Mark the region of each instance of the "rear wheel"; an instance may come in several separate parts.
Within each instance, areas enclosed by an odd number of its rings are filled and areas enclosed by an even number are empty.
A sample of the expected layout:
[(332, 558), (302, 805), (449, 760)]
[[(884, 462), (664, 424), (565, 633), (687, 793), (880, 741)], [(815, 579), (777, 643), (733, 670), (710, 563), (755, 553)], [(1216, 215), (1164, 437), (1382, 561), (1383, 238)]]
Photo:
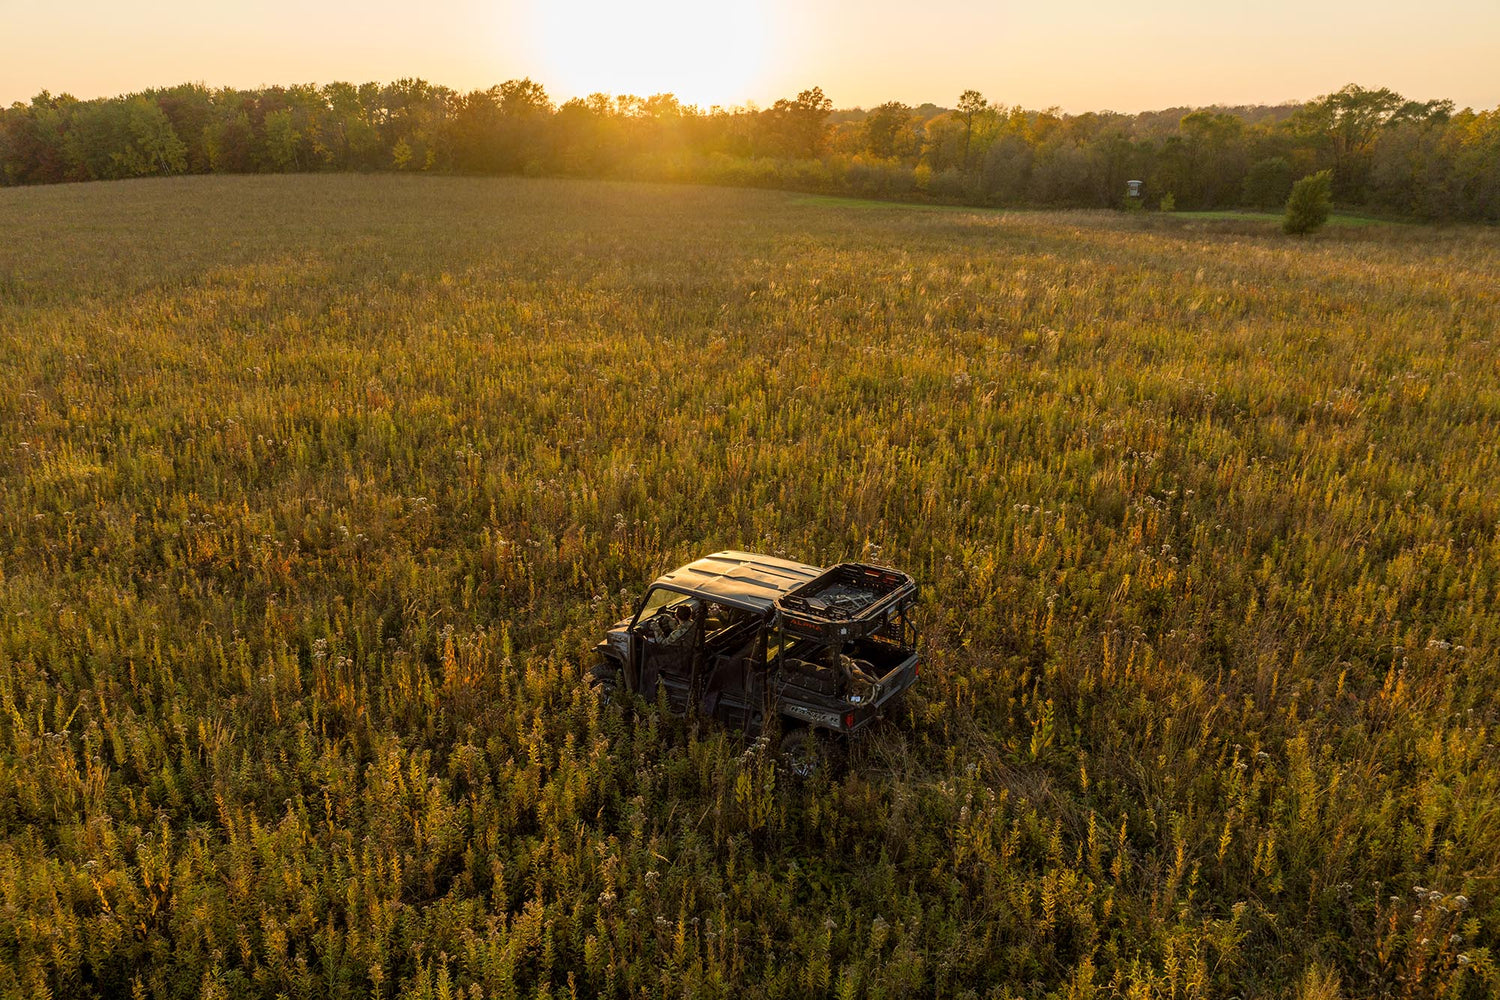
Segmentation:
[(821, 733), (806, 726), (801, 726), (783, 734), (780, 744), (781, 760), (787, 771), (801, 779), (809, 779), (826, 770), (829, 764), (827, 740)]

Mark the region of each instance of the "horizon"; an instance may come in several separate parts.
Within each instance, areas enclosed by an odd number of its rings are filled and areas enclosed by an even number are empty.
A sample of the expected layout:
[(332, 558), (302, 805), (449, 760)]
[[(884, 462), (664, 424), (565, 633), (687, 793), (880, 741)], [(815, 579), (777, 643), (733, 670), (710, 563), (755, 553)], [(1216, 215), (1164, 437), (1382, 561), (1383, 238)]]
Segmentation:
[[(1412, 100), (1451, 99), (1460, 108), (1500, 107), (1500, 83), (1483, 39), (1500, 36), (1500, 9), (1471, 0), (1440, 0), (1417, 25), (1405, 24), (1392, 2), (1299, 11), (1289, 0), (1276, 0), (1255, 11), (1194, 11), (1178, 0), (1131, 9), (1085, 0), (1063, 12), (993, 8), (975, 10), (955, 0), (937, 0), (915, 32), (890, 0), (857, 6), (848, 0), (826, 0), (799, 13), (785, 0), (761, 0), (702, 11), (681, 0), (643, 0), (624, 9), (590, 0), (490, 5), (473, 0), (443, 0), (439, 13), (412, 26), (393, 3), (378, 3), (355, 22), (326, 5), (293, 5), (286, 0), (202, 9), (174, 0), (156, 0), (133, 12), (88, 0), (64, 16), (33, 1), (11, 16), (12, 36), (39, 42), (0, 62), (0, 107), (29, 101), (42, 92), (91, 100), (192, 83), (234, 89), (420, 78), (464, 93), (510, 79), (532, 78), (558, 103), (593, 93), (645, 96), (667, 92), (698, 108), (764, 107), (809, 87), (820, 86), (840, 110), (866, 109), (890, 100), (950, 108), (964, 89), (975, 88), (995, 103), (1076, 114), (1109, 111), (1130, 115), (1182, 108), (1273, 106), (1310, 101), (1350, 83), (1393, 90)], [(1226, 37), (1240, 43), (1224, 52)]]
[[(729, 113), (756, 112), (767, 109), (778, 99), (792, 99), (802, 90), (820, 86), (815, 80), (770, 100), (727, 105), (693, 103), (670, 90), (644, 93), (595, 91), (573, 94), (558, 94), (543, 81), (520, 76), (507, 77), (485, 85), (458, 87), (416, 73), (386, 78), (366, 79), (347, 78), (293, 81), (263, 81), (252, 84), (217, 84), (202, 80), (183, 80), (84, 96), (70, 90), (44, 88), (21, 100), (0, 102), (0, 109), (27, 104), (44, 93), (54, 98), (66, 97), (82, 102), (113, 100), (141, 94), (169, 91), (179, 87), (199, 87), (211, 93), (225, 90), (248, 93), (305, 86), (320, 89), (336, 84), (388, 86), (402, 80), (418, 80), (435, 87), (444, 87), (458, 95), (482, 92), (512, 80), (528, 79), (540, 85), (557, 108), (572, 99), (582, 99), (601, 93), (612, 100), (629, 98), (674, 97), (682, 106), (706, 114), (718, 111)], [(1277, 100), (1197, 103), (1184, 102), (1139, 108), (1089, 107), (1065, 107), (1055, 104), (1025, 104), (997, 99), (981, 90), (992, 108), (1020, 107), (1025, 112), (1056, 112), (1068, 117), (1091, 114), (1135, 117), (1181, 111), (1296, 107), (1316, 101), (1351, 85), (1368, 90), (1389, 89), (1408, 100), (1433, 100), (1452, 99), (1444, 94), (1414, 95), (1376, 80), (1350, 80), (1311, 94)], [(947, 100), (904, 100), (897, 94), (874, 102), (845, 104), (834, 100), (832, 113), (866, 113), (888, 101), (899, 101), (914, 110), (931, 106), (944, 113), (954, 110), (957, 96)], [(1453, 101), (1455, 110), (1487, 111), (1500, 106)]]

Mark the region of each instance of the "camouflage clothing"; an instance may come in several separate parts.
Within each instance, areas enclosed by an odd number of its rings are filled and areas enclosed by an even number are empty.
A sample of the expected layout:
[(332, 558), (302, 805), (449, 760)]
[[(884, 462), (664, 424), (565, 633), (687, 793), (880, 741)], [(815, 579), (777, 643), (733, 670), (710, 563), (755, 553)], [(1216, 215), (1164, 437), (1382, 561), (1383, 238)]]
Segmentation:
[(676, 628), (661, 640), (663, 645), (692, 647), (696, 636), (697, 627), (694, 620), (690, 619), (684, 622), (679, 622)]

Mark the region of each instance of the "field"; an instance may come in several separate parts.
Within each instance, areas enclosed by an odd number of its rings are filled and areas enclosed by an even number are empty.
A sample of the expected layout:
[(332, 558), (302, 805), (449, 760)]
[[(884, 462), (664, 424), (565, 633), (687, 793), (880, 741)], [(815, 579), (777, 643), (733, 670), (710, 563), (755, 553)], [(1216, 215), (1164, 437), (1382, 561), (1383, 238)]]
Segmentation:
[[(273, 997), (1483, 997), (1500, 991), (1500, 490), (1500, 232), (1351, 226), (1293, 241), (1266, 227), (1148, 223), (1111, 213), (1011, 213), (861, 208), (767, 192), (572, 181), (346, 176), (175, 179), (0, 191), (0, 996)], [(919, 577), (927, 668), (900, 715), (833, 768), (802, 782), (779, 768), (775, 747), (637, 706), (598, 706), (578, 682), (589, 646), (661, 570), (724, 547), (890, 563)]]

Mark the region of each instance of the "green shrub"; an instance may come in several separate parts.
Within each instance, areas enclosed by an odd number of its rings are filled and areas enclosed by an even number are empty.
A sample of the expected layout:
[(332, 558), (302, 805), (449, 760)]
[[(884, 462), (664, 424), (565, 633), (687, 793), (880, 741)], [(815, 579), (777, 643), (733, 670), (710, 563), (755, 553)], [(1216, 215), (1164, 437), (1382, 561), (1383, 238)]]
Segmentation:
[(968, 195), (970, 186), (962, 173), (957, 168), (948, 168), (932, 176), (929, 182), (927, 190), (934, 196), (947, 200), (962, 200)]
[(1331, 206), (1331, 171), (1324, 170), (1297, 181), (1286, 204), (1286, 212), (1283, 227), (1286, 234), (1305, 234), (1320, 228), (1327, 220)]
[(1175, 195), (1170, 192), (1163, 195), (1159, 203), (1159, 209), (1163, 212), (1171, 212), (1175, 211)]

